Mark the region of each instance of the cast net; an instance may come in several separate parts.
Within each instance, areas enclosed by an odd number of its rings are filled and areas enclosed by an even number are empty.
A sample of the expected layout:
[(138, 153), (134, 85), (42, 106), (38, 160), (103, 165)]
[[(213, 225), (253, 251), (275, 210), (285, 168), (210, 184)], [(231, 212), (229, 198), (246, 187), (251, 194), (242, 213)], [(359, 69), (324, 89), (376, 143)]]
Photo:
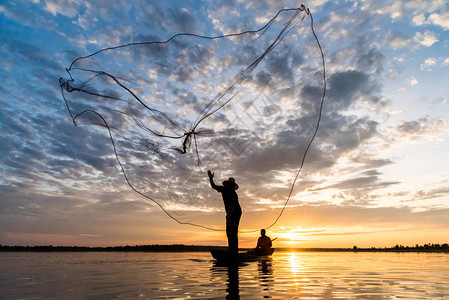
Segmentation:
[[(224, 210), (221, 196), (210, 188), (206, 171), (213, 170), (217, 184), (231, 176), (236, 178), (239, 185), (239, 197), (243, 212), (241, 227), (246, 230), (273, 226), (287, 207), (306, 156), (318, 129), (325, 90), (324, 56), (313, 28), (313, 19), (309, 10), (302, 6), (298, 8), (281, 10), (262, 27), (241, 32), (214, 36), (180, 33), (166, 39), (145, 40), (106, 48), (85, 56), (76, 58), (67, 69), (68, 78), (60, 80), (61, 90), (74, 125), (87, 125), (108, 135), (112, 146), (109, 154), (116, 157), (118, 168), (129, 187), (140, 195), (140, 200), (147, 201), (150, 209), (161, 210), (176, 222), (214, 230), (224, 230)], [(263, 222), (250, 224), (244, 220), (247, 213), (264, 215)]]

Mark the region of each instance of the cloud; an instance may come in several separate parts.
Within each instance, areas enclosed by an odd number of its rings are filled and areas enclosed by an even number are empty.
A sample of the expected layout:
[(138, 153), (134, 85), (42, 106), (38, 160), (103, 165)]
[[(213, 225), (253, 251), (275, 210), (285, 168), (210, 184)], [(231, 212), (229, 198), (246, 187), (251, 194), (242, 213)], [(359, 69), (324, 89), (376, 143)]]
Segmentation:
[[(429, 1), (423, 6), (421, 1), (411, 0), (398, 0), (393, 2), (385, 1), (364, 1), (360, 8), (364, 11), (366, 11), (371, 14), (387, 15), (395, 21), (404, 17), (408, 15), (419, 15), (423, 13), (429, 13), (446, 8), (444, 1)], [(418, 20), (422, 19), (421, 15), (420, 17), (417, 17)]]
[(380, 1), (363, 1), (361, 8), (363, 11), (367, 11), (371, 14), (385, 14), (389, 15), (392, 19), (395, 19), (400, 17), (404, 14), (406, 10), (406, 6), (404, 5), (403, 1), (395, 1), (391, 3), (386, 4), (386, 2)]
[(413, 41), (416, 43), (426, 47), (430, 47), (431, 46), (435, 43), (439, 41), (437, 34), (428, 30), (427, 29), (424, 33), (418, 32), (417, 32), (413, 38)]
[(348, 71), (333, 73), (329, 78), (328, 83), (329, 86), (327, 95), (331, 100), (329, 104), (332, 110), (344, 110), (350, 107), (353, 103), (361, 98), (377, 102), (371, 95), (375, 94), (379, 89), (377, 82), (371, 79), (370, 76), (363, 72), (352, 70)]
[(78, 13), (81, 4), (80, 1), (76, 0), (46, 0), (45, 3), (45, 9), (50, 12), (55, 16), (59, 13), (70, 18), (71, 18), (75, 17)]
[(410, 195), (410, 198), (406, 200), (402, 200), (401, 202), (409, 202), (425, 200), (433, 199), (446, 196), (449, 195), (449, 187), (445, 186), (444, 187), (440, 187), (428, 190), (421, 190), (417, 191)]
[[(291, 124), (296, 124), (287, 130), (278, 132), (274, 139), (268, 143), (256, 147), (251, 145), (246, 151), (245, 155), (236, 160), (233, 168), (237, 174), (245, 177), (247, 186), (258, 186), (268, 177), (273, 184), (275, 176), (281, 172), (286, 174), (298, 168), (299, 163), (311, 134), (311, 125), (317, 120), (313, 117), (305, 117), (300, 119), (291, 120)], [(306, 162), (306, 169), (316, 173), (322, 170), (329, 170), (338, 160), (341, 156), (357, 147), (377, 134), (377, 123), (366, 118), (350, 118), (334, 113), (324, 116), (318, 136), (308, 154)], [(284, 178), (278, 183), (285, 187), (278, 191), (258, 189), (251, 192), (259, 198), (276, 199), (276, 195), (284, 195), (286, 187)], [(369, 168), (384, 165), (391, 162), (364, 158), (366, 159), (358, 161)], [(313, 187), (304, 186), (297, 189), (304, 189)]]
[(388, 71), (386, 75), (387, 77), (388, 78), (393, 79), (398, 78), (398, 77), (400, 73), (398, 70), (394, 70), (392, 69)]
[(21, 25), (28, 26), (35, 28), (43, 28), (52, 32), (56, 34), (60, 34), (56, 29), (58, 24), (52, 19), (41, 13), (41, 3), (34, 1), (22, 1), (18, 2), (8, 1), (3, 1), (0, 7), (0, 13), (3, 14), (7, 18), (13, 20)]
[(449, 221), (447, 217), (449, 209), (429, 209), (415, 213), (412, 208), (407, 206), (399, 207), (368, 207), (340, 204), (342, 205), (304, 205), (294, 208), (289, 208), (283, 217), (285, 221), (290, 220), (298, 220), (294, 223), (299, 226), (308, 224), (308, 228), (318, 227), (322, 228), (325, 227), (338, 228), (344, 226), (367, 227), (371, 228), (382, 227), (392, 228), (393, 227), (413, 226), (413, 228), (423, 228), (436, 226), (442, 228), (449, 226)]
[(394, 49), (395, 50), (405, 47), (409, 44), (410, 40), (410, 39), (404, 36), (400, 33), (396, 32), (391, 32), (387, 35), (386, 40), (390, 47)]
[(380, 173), (375, 170), (371, 170), (364, 173), (365, 176), (360, 176), (357, 178), (345, 180), (338, 183), (327, 186), (322, 189), (329, 189), (348, 190), (352, 193), (359, 189), (365, 190), (365, 194), (367, 190), (383, 188), (396, 184), (401, 183), (397, 181), (391, 181), (387, 182), (378, 180)]
[(414, 121), (410, 121), (406, 122), (404, 121), (397, 127), (398, 129), (398, 131), (404, 134), (410, 135), (411, 134), (415, 134), (421, 130), (421, 126), (420, 122)]
[(196, 31), (197, 27), (197, 23), (195, 18), (194, 17), (187, 8), (181, 7), (177, 7), (170, 10), (169, 17), (173, 20), (177, 27), (181, 32), (188, 32), (192, 33)]
[(437, 59), (432, 57), (429, 57), (425, 59), (424, 63), (420, 65), (421, 70), (431, 70), (431, 66), (435, 65), (437, 63)]
[(29, 44), (23, 41), (13, 40), (8, 42), (5, 46), (6, 52), (14, 61), (16, 67), (19, 65), (28, 68), (31, 66), (35, 68), (30, 68), (31, 72), (38, 76), (39, 72), (39, 68), (44, 68), (48, 71), (56, 73), (64, 69), (62, 65), (47, 54), (37, 47)]
[(415, 16), (414, 16), (412, 20), (415, 25), (420, 26), (426, 23), (426, 19), (424, 14), (419, 14)]
[(413, 86), (419, 84), (419, 81), (414, 77), (412, 77), (409, 82), (411, 86)]
[(89, 26), (92, 21), (98, 21), (98, 19), (96, 18), (92, 20), (90, 20), (85, 16), (81, 16), (83, 15), (79, 14), (77, 20), (72, 21), (73, 24), (80, 26), (83, 30), (87, 31)]
[(394, 162), (390, 159), (378, 159), (367, 156), (357, 156), (351, 159), (351, 161), (355, 163), (361, 164), (366, 168), (370, 169), (375, 168), (379, 168), (393, 163)]
[(383, 70), (383, 66), (386, 60), (385, 55), (378, 49), (373, 47), (366, 52), (361, 54), (357, 61), (358, 70), (362, 70), (373, 71), (374, 73), (381, 74)]
[(442, 129), (445, 125), (445, 120), (433, 118), (428, 116), (412, 121), (400, 121), (396, 126), (396, 130), (398, 135), (402, 137), (407, 137), (413, 140), (423, 136), (432, 137), (440, 135)]
[(386, 41), (392, 49), (397, 50), (405, 47), (409, 45), (412, 40), (416, 45), (416, 47), (422, 46), (429, 47), (435, 43), (439, 41), (437, 34), (427, 29), (424, 33), (420, 32), (416, 32), (412, 39), (410, 39), (401, 33), (397, 32), (391, 32), (387, 34)]
[(449, 12), (438, 14), (440, 13), (433, 13), (427, 18), (427, 22), (441, 27), (445, 30), (449, 30)]

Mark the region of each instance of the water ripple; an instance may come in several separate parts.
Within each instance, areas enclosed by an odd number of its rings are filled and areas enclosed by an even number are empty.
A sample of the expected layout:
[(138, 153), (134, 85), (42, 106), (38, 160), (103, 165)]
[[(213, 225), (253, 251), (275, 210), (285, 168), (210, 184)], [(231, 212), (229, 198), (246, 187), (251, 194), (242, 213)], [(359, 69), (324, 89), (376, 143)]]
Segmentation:
[(86, 253), (1, 253), (0, 270), (0, 299), (59, 299), (63, 298), (86, 299), (107, 299), (111, 298), (134, 299), (326, 299), (389, 299), (393, 298), (416, 299), (449, 299), (449, 254), (439, 253), (388, 253), (284, 252), (275, 253), (271, 259), (266, 259), (235, 266), (219, 266), (211, 259), (209, 253), (144, 253), (108, 252), (102, 253), (88, 252)]

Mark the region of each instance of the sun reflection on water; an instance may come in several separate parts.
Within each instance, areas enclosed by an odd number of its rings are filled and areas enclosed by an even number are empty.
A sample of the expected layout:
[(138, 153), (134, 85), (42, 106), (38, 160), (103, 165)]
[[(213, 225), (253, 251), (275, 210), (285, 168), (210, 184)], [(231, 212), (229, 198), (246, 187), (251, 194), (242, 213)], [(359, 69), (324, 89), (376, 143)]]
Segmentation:
[(291, 278), (293, 282), (296, 286), (300, 284), (301, 282), (301, 278), (300, 274), (304, 272), (304, 266), (302, 263), (302, 261), (297, 253), (293, 252), (289, 252), (291, 253), (288, 253), (288, 261), (290, 264), (290, 268), (292, 276), (292, 278)]

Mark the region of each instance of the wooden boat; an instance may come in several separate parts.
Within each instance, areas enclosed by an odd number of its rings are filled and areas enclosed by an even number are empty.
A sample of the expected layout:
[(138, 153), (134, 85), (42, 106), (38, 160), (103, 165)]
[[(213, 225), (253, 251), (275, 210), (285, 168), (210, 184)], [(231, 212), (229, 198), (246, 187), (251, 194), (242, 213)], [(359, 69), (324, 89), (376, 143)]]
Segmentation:
[(274, 248), (272, 248), (267, 252), (263, 253), (259, 253), (253, 250), (245, 252), (236, 252), (227, 250), (215, 249), (211, 249), (210, 251), (214, 259), (221, 263), (234, 263), (252, 261), (257, 260), (260, 258), (266, 257), (274, 253)]

